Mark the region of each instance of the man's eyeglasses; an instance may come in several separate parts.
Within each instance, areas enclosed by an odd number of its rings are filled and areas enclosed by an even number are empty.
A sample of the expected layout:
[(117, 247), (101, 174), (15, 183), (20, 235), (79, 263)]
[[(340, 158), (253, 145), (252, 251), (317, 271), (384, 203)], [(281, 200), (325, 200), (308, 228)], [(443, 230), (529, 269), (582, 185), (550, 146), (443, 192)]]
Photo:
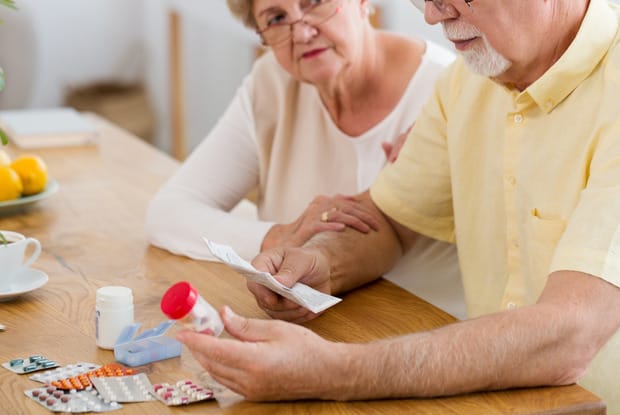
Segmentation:
[(290, 40), (292, 36), (294, 25), (301, 22), (311, 26), (317, 26), (327, 21), (337, 14), (341, 9), (342, 0), (316, 0), (303, 10), (303, 14), (299, 19), (289, 22), (285, 12), (269, 18), (268, 25), (266, 28), (258, 29), (257, 32), (261, 37), (263, 44), (267, 46), (277, 46)]
[[(449, 12), (451, 7), (455, 7), (451, 4), (443, 0), (411, 0), (415, 7), (419, 9), (420, 11), (424, 12), (424, 7), (427, 2), (432, 2), (435, 8), (442, 13), (446, 13)], [(467, 6), (471, 8), (471, 3), (475, 0), (464, 0)]]

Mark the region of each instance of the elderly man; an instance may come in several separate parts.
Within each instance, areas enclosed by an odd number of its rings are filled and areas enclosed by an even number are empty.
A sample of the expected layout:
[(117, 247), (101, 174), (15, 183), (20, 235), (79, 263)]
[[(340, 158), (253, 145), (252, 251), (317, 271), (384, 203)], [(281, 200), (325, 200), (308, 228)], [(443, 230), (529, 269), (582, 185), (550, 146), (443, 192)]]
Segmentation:
[[(245, 320), (226, 308), (222, 313), (228, 332), (241, 341), (183, 332), (179, 335), (216, 379), (254, 401), (299, 398), (356, 399), (435, 396), (505, 388), (580, 383), (604, 398), (611, 414), (620, 414), (620, 359), (617, 355), (620, 336), (620, 118), (616, 109), (620, 90), (620, 9), (604, 0), (438, 0), (425, 3), (425, 18), (430, 24), (440, 23), (462, 57), (437, 80), (436, 91), (412, 131), (396, 163), (386, 167), (368, 193), (358, 197), (383, 220), (379, 230), (365, 235), (349, 230), (314, 239), (302, 249), (275, 249), (254, 259), (255, 267), (278, 272), (276, 277), (289, 286), (298, 280), (332, 294), (350, 290), (385, 273), (410, 245), (418, 233), (457, 243), (470, 319), (432, 331), (364, 344), (332, 344), (302, 327), (279, 321)], [(315, 316), (259, 286), (249, 286), (261, 306), (276, 318), (300, 322)]]

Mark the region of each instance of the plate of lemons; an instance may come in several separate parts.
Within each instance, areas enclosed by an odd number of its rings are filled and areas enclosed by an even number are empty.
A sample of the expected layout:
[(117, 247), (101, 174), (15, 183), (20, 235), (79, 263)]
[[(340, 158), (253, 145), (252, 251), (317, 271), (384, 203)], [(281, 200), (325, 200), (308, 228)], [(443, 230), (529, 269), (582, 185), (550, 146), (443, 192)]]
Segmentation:
[(23, 154), (18, 156), (12, 160), (6, 152), (0, 149), (0, 213), (14, 212), (19, 207), (33, 203), (46, 198), (54, 194), (58, 190), (59, 186), (55, 180), (49, 179), (46, 165), (42, 158), (36, 155), (30, 154)]

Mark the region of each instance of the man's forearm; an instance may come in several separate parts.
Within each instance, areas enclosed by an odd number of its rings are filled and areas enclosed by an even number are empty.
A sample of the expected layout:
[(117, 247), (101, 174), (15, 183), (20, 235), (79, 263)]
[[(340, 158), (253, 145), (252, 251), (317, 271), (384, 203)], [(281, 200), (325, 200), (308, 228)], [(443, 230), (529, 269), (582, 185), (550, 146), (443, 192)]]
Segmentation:
[[(529, 310), (518, 310), (459, 323), (436, 330), (363, 345), (343, 345), (348, 363), (346, 378), (331, 388), (341, 399), (348, 400), (409, 397), (431, 397), (452, 395), (476, 391), (496, 390), (514, 387), (567, 384), (574, 382), (576, 378), (560, 366), (566, 363), (564, 356), (557, 356), (558, 345), (551, 339), (560, 337), (533, 330)], [(548, 324), (537, 326), (542, 330), (550, 328)], [(557, 376), (561, 372), (566, 376)]]
[[(619, 317), (601, 323), (601, 317), (619, 311), (618, 289), (593, 277), (587, 277), (592, 279), (594, 289), (567, 278), (556, 278), (556, 283), (562, 283), (578, 292), (572, 297), (561, 294), (533, 305), (515, 310), (497, 313), (447, 326), (434, 330), (362, 345), (339, 345), (348, 376), (333, 388), (347, 399), (368, 399), (382, 397), (426, 397), (450, 395), (476, 391), (547, 385), (562, 385), (576, 382), (585, 371), (591, 360), (606, 341), (618, 328)], [(598, 326), (591, 323), (599, 320)]]
[(381, 378), (391, 378), (389, 390), (397, 396), (416, 396), (425, 397), (449, 395), (475, 391), (546, 385), (569, 384), (575, 382), (578, 377), (562, 354), (563, 345), (557, 344), (557, 339), (566, 338), (565, 327), (552, 324), (552, 310), (540, 310), (539, 305), (528, 309), (501, 313), (476, 320), (460, 323), (438, 330), (376, 345), (378, 354), (384, 358), (376, 361), (383, 373)]

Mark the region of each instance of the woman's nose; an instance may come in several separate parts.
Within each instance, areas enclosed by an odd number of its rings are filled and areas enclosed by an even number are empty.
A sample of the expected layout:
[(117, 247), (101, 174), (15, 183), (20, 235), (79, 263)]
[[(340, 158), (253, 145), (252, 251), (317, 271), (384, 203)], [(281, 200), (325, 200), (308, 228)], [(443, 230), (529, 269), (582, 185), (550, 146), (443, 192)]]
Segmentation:
[(292, 30), (292, 37), (294, 42), (305, 43), (312, 39), (318, 32), (317, 28), (309, 24), (303, 20), (293, 23), (291, 30)]

